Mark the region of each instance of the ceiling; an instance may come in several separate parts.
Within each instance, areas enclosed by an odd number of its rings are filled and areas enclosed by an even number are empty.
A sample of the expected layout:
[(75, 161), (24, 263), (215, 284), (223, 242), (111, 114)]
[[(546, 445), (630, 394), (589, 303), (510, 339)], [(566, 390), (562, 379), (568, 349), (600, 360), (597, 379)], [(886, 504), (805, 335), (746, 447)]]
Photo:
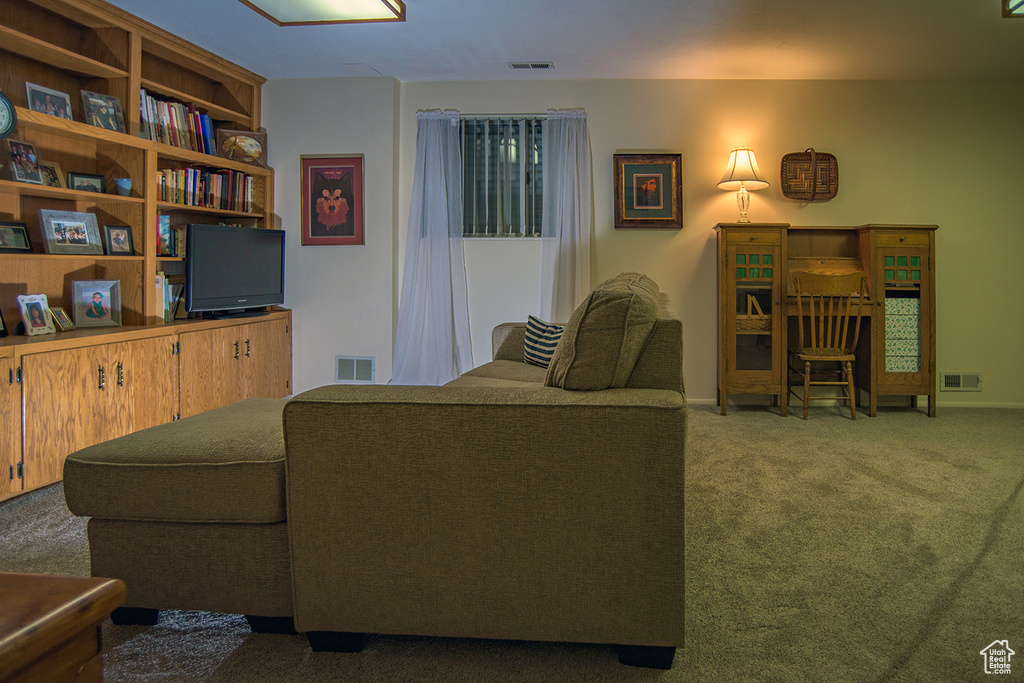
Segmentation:
[[(406, 23), (279, 27), (236, 0), (110, 0), (113, 4), (270, 79), (385, 75), (404, 81), (535, 79), (879, 79), (883, 80), (952, 79), (1024, 79), (1024, 19), (1003, 19), (999, 0), (406, 0)], [(551, 70), (511, 70), (509, 61), (553, 61)]]

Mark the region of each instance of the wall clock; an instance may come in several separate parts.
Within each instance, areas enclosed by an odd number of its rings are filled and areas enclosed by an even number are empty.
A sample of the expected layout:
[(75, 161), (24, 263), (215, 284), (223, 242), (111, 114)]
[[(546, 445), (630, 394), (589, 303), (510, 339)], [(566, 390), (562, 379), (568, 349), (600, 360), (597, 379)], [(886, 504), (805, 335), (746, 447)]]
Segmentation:
[(6, 138), (14, 131), (17, 121), (15, 109), (11, 101), (0, 91), (0, 139)]

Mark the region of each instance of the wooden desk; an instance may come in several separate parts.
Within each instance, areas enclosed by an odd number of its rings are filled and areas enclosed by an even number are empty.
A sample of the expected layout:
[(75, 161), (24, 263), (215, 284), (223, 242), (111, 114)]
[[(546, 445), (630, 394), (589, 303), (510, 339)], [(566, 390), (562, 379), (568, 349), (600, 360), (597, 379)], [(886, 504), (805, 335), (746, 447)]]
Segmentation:
[(126, 594), (124, 582), (115, 579), (0, 573), (0, 681), (7, 683), (35, 681), (103, 681), (100, 626), (112, 610), (123, 604)]
[(855, 371), (857, 388), (869, 394), (869, 415), (875, 416), (879, 395), (910, 395), (915, 406), (918, 395), (928, 395), (928, 415), (935, 416), (936, 367), (935, 363), (934, 236), (936, 225), (791, 226), (785, 223), (721, 223), (715, 226), (718, 238), (718, 267), (719, 341), (718, 382), (720, 411), (725, 416), (729, 393), (753, 393), (777, 396), (783, 417), (787, 414), (789, 389), (788, 346), (796, 311), (791, 273), (801, 271), (840, 273), (864, 270), (868, 276), (870, 298), (864, 311)]

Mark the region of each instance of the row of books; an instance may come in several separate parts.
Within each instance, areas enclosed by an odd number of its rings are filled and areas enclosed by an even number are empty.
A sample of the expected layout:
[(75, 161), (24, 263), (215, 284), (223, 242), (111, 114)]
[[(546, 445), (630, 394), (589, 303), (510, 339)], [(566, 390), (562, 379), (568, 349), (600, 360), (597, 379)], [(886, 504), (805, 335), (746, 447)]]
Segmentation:
[(225, 210), (248, 212), (252, 211), (253, 177), (240, 171), (226, 170), (211, 171), (206, 169), (185, 168), (181, 169), (162, 169), (157, 171), (158, 201)]
[(164, 322), (170, 322), (176, 318), (186, 317), (184, 301), (184, 284), (179, 277), (169, 277), (159, 270), (156, 275), (156, 286), (160, 294), (157, 305), (157, 314), (163, 318)]
[(160, 214), (157, 218), (157, 256), (180, 257), (184, 258), (186, 254), (186, 225), (170, 226), (170, 216)]
[(158, 99), (150, 95), (143, 88), (140, 92), (140, 137), (214, 156), (216, 152), (215, 136), (212, 117), (197, 111), (194, 105)]

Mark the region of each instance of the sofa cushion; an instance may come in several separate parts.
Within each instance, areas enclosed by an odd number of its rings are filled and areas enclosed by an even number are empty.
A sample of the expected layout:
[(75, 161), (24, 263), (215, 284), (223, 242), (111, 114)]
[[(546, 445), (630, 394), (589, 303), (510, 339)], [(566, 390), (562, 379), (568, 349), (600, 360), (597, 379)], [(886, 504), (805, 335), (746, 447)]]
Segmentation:
[(504, 380), (528, 383), (541, 384), (545, 381), (546, 370), (537, 366), (518, 361), (504, 360), (493, 360), (463, 374), (462, 377), (473, 377)]
[(599, 284), (572, 314), (554, 354), (544, 384), (570, 390), (598, 390), (624, 387), (659, 318), (659, 289), (652, 279), (638, 273), (624, 273)]
[(563, 333), (564, 326), (545, 322), (530, 314), (526, 326), (524, 348), (524, 362), (546, 369), (550, 364), (555, 349)]
[(250, 399), (91, 446), (67, 456), (64, 468), (64, 491), (69, 509), (77, 516), (145, 521), (269, 523), (285, 521), (285, 455), (282, 422), (284, 399)]

